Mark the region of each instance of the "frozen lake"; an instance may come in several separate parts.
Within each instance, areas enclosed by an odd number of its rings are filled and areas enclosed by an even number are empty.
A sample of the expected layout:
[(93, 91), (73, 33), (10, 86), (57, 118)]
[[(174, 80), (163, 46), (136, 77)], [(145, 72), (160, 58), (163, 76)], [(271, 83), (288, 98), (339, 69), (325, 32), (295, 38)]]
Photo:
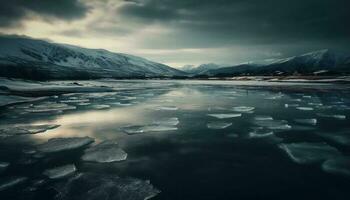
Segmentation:
[[(345, 85), (294, 83), (278, 83), (251, 81), (158, 81), (154, 80), (142, 81), (124, 81), (102, 80), (100, 81), (79, 81), (80, 85), (109, 87), (116, 90), (112, 92), (91, 92), (54, 95), (28, 103), (12, 105), (2, 109), (0, 119), (0, 199), (100, 199), (143, 199), (176, 200), (213, 199), (217, 200), (250, 199), (350, 199), (350, 89)], [(59, 85), (65, 82), (54, 82)]]

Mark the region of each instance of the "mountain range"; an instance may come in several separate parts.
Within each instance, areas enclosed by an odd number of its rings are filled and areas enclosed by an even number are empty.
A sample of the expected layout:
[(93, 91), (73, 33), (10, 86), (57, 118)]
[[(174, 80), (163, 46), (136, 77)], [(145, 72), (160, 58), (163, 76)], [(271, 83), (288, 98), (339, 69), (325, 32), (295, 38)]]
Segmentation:
[(5, 77), (41, 80), (58, 79), (85, 79), (108, 78), (130, 78), (167, 77), (182, 76), (186, 73), (163, 64), (153, 62), (143, 58), (131, 55), (119, 53), (115, 53), (101, 49), (89, 49), (71, 45), (52, 43), (47, 41), (29, 38), (24, 36), (4, 35), (0, 35), (0, 76)]
[(205, 64), (202, 64), (197, 66), (191, 65), (185, 65), (179, 69), (190, 74), (201, 74), (209, 70), (213, 70), (218, 69), (224, 67), (225, 67), (225, 65), (221, 65), (213, 63), (209, 63)]
[(321, 50), (307, 53), (302, 55), (290, 57), (282, 59), (271, 59), (267, 61), (263, 62), (250, 62), (242, 64), (226, 67), (215, 69), (211, 69), (197, 74), (197, 76), (224, 77), (230, 76), (259, 75), (328, 75), (344, 75), (350, 73), (350, 56), (334, 52), (327, 49)]
[(0, 35), (0, 77), (17, 78), (37, 80), (91, 79), (106, 78), (174, 78), (181, 77), (185, 78), (208, 77), (258, 76), (265, 76), (277, 75), (281, 76), (296, 75), (346, 75), (350, 74), (350, 56), (344, 54), (340, 54), (327, 49), (307, 53), (302, 55), (279, 59), (272, 59), (255, 62), (249, 62), (237, 65), (227, 66), (212, 63), (204, 64), (197, 66), (189, 65), (185, 66), (180, 69), (175, 69), (163, 64), (155, 62), (139, 57), (131, 55), (119, 53), (115, 53), (102, 49), (89, 49), (71, 45), (52, 43), (47, 41), (35, 39), (23, 36), (9, 35)]

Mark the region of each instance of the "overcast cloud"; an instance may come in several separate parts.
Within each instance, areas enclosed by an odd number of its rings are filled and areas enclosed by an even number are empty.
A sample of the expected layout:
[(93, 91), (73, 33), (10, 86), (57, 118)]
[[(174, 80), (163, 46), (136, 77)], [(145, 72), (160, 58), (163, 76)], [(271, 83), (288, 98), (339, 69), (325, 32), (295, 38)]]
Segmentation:
[(211, 62), (233, 64), (251, 60), (281, 57), (319, 49), (328, 48), (340, 51), (349, 51), (350, 37), (350, 0), (342, 0), (225, 0), (129, 0), (125, 1), (105, 0), (15, 0), (9, 1), (1, 0), (0, 13), (0, 32), (8, 34), (22, 34), (34, 37), (44, 38), (59, 42), (68, 43), (91, 48), (104, 48), (112, 51), (129, 53), (145, 57), (152, 60), (165, 63), (175, 67), (187, 64), (198, 64)]

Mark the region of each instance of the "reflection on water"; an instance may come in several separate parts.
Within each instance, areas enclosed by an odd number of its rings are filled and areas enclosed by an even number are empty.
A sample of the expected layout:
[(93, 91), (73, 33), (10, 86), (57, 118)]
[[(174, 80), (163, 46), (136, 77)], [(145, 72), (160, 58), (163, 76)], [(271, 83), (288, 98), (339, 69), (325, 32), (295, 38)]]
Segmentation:
[[(161, 191), (154, 199), (278, 199), (301, 199), (348, 199), (350, 195), (348, 189), (350, 185), (349, 168), (344, 167), (350, 162), (348, 158), (350, 151), (349, 119), (350, 115), (350, 93), (346, 87), (333, 90), (336, 86), (304, 84), (290, 85), (263, 83), (234, 84), (228, 81), (133, 81), (87, 82), (93, 85), (105, 85), (124, 89), (114, 93), (72, 94), (49, 98), (33, 105), (19, 105), (8, 109), (1, 119), (1, 125), (30, 124), (60, 124), (60, 127), (41, 133), (4, 138), (1, 143), (4, 147), (0, 152), (0, 160), (12, 163), (3, 176), (21, 175), (33, 179), (38, 179), (43, 170), (56, 165), (75, 163), (78, 172), (99, 173), (150, 180), (153, 185)], [(127, 160), (105, 164), (85, 162), (80, 159), (82, 152), (65, 152), (63, 157), (57, 159), (47, 155), (42, 158), (38, 156), (26, 157), (36, 161), (21, 163), (23, 149), (19, 144), (28, 149), (51, 138), (64, 137), (84, 137), (94, 138), (97, 142), (117, 140), (118, 144), (128, 155)], [(45, 189), (57, 183), (48, 182), (31, 193), (32, 197), (25, 192), (26, 199), (52, 199), (54, 195)], [(65, 104), (76, 109), (35, 111), (37, 105), (42, 105), (40, 109), (52, 108), (52, 104)], [(34, 171), (24, 170), (22, 166), (33, 166)], [(19, 188), (33, 187), (29, 181)], [(5, 197), (12, 197), (8, 192)]]

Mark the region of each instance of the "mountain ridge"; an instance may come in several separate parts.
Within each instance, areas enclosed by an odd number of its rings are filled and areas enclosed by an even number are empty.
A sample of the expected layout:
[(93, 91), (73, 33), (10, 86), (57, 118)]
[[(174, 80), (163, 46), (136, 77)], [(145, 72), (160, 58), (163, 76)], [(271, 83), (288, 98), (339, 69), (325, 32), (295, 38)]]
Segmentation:
[(43, 40), (20, 36), (12, 36), (0, 35), (0, 76), (14, 78), (37, 79), (84, 79), (107, 78), (163, 77), (169, 77), (186, 75), (181, 71), (160, 63), (153, 62), (141, 57), (120, 53), (116, 53), (101, 49), (91, 49), (65, 44), (53, 43)]
[(191, 65), (186, 65), (179, 69), (181, 70), (188, 73), (193, 74), (199, 74), (209, 70), (216, 69), (218, 69), (224, 67), (224, 65), (221, 65), (213, 63), (204, 63), (206, 64), (201, 64), (197, 66)]
[(298, 74), (307, 75), (314, 74), (321, 71), (326, 74), (350, 74), (350, 57), (344, 54), (336, 53), (328, 49), (321, 50), (305, 53), (298, 56), (294, 56), (280, 59), (276, 59), (276, 60), (266, 64), (255, 64), (254, 62), (250, 62), (212, 70), (208, 70), (196, 75), (215, 76), (231, 76), (254, 75), (289, 75)]

